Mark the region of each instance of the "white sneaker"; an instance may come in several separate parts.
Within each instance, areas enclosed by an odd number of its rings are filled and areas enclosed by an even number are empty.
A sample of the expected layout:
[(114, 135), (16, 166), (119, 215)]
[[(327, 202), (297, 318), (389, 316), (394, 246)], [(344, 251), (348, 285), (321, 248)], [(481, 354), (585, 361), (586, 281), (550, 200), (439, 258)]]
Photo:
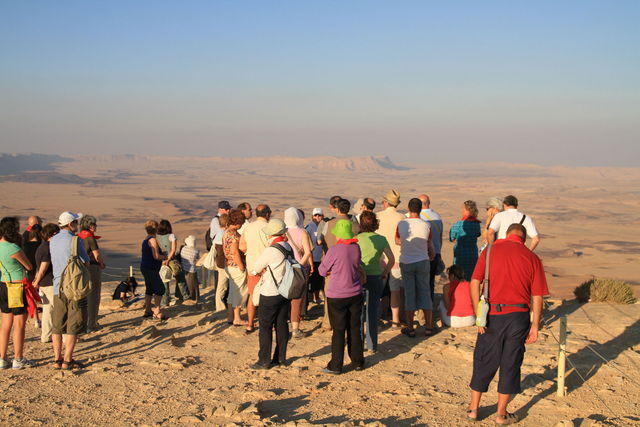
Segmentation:
[(4, 359), (0, 359), (0, 369), (8, 369), (10, 366), (10, 362), (8, 360)]
[(12, 369), (16, 369), (16, 370), (34, 366), (33, 362), (23, 357), (24, 358), (18, 359), (13, 359)]

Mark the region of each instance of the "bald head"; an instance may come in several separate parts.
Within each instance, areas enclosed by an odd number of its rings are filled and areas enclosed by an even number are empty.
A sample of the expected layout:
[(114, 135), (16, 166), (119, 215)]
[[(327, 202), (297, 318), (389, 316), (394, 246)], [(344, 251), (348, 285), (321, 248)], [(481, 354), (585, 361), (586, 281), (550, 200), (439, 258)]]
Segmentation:
[(527, 233), (526, 228), (522, 225), (518, 223), (512, 223), (508, 228), (506, 234), (507, 236), (512, 235), (516, 235), (520, 237), (524, 240), (526, 239)]
[(272, 212), (268, 205), (264, 204), (260, 204), (256, 207), (255, 212), (256, 216), (260, 218), (265, 218), (263, 219), (269, 220)]
[(422, 207), (426, 209), (428, 209), (430, 206), (430, 199), (428, 195), (424, 194), (421, 195), (417, 198), (420, 199), (422, 203)]
[(27, 225), (30, 227), (31, 227), (37, 224), (41, 225), (42, 223), (42, 221), (40, 217), (38, 216), (30, 216), (27, 221)]

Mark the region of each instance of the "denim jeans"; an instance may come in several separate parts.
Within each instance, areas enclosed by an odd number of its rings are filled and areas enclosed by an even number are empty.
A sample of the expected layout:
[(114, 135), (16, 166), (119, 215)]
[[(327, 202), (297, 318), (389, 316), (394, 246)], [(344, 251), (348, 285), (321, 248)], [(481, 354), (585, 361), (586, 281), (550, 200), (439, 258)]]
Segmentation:
[(421, 309), (428, 310), (432, 310), (432, 302), (430, 292), (429, 280), (430, 276), (430, 264), (429, 260), (426, 260), (417, 262), (405, 264), (404, 262), (400, 264), (405, 293), (405, 311), (413, 311)]
[[(378, 329), (380, 314), (379, 310), (380, 302), (384, 288), (384, 283), (380, 275), (367, 275), (367, 281), (365, 285), (365, 306), (362, 312), (362, 333), (366, 342), (367, 349), (376, 351), (378, 346)], [(364, 325), (366, 322), (366, 332)]]

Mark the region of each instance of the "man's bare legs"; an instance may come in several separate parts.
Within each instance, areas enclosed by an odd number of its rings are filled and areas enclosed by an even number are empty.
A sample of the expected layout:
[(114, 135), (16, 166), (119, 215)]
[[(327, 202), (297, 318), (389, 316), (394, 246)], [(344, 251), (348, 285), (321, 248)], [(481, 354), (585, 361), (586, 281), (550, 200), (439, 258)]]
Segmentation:
[(247, 329), (249, 330), (253, 330), (254, 328), (255, 318), (256, 312), (256, 308), (253, 304), (252, 299), (253, 295), (249, 293), (249, 297), (247, 305), (247, 318), (248, 316)]
[[(400, 316), (401, 308), (404, 296), (403, 288), (399, 290), (390, 292), (391, 296), (391, 301), (390, 306), (391, 304), (392, 320), (393, 324), (397, 326), (401, 324), (401, 320)], [(408, 323), (410, 319), (406, 319)], [(411, 322), (413, 319), (412, 315)]]
[[(498, 424), (505, 424), (505, 418), (508, 414), (507, 407), (513, 396), (509, 394), (504, 394), (498, 393), (497, 412), (497, 417), (495, 422)], [(483, 393), (471, 390), (470, 402), (468, 410), (468, 417), (473, 419), (477, 419), (480, 402)]]

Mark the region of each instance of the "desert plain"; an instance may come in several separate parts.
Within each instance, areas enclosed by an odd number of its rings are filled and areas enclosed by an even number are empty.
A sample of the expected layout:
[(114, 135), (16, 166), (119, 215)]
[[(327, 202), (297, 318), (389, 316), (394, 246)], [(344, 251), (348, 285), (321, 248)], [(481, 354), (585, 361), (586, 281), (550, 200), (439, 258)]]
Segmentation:
[[(401, 193), (403, 211), (409, 198), (426, 193), (448, 229), (460, 216), (460, 204), (471, 198), (482, 208), (489, 196), (517, 195), (521, 210), (533, 218), (542, 238), (537, 252), (544, 263), (550, 291), (540, 342), (528, 346), (522, 373), (524, 390), (510, 406), (522, 417), (521, 425), (631, 425), (640, 423), (640, 305), (580, 304), (573, 299), (573, 288), (593, 276), (626, 280), (640, 294), (640, 242), (636, 231), (640, 223), (640, 168), (573, 167), (502, 164), (396, 164), (387, 158), (362, 157), (356, 158), (192, 158), (123, 155), (115, 156), (71, 156), (30, 163), (27, 155), (19, 168), (11, 169), (12, 156), (3, 156), (0, 162), (3, 191), (0, 210), (5, 215), (38, 215), (52, 222), (64, 210), (96, 215), (106, 260), (99, 331), (83, 336), (75, 357), (86, 365), (82, 369), (62, 372), (51, 369), (51, 347), (41, 342), (32, 320), (27, 327), (26, 355), (38, 364), (32, 369), (0, 372), (0, 424), (106, 425), (239, 424), (243, 425), (310, 424), (461, 425), (467, 423), (465, 414), (476, 329), (441, 329), (432, 338), (408, 338), (393, 330), (383, 329), (379, 353), (367, 355), (367, 370), (330, 377), (320, 372), (330, 357), (330, 334), (320, 328), (321, 307), (311, 305), (312, 320), (303, 324), (307, 337), (290, 341), (290, 365), (259, 372), (249, 369), (257, 355), (257, 334), (244, 336), (242, 328), (229, 327), (221, 316), (213, 313), (212, 286), (203, 287), (204, 302), (197, 306), (176, 305), (167, 309), (168, 321), (143, 320), (140, 302), (122, 308), (110, 301), (115, 284), (126, 277), (129, 265), (137, 268), (145, 219), (169, 218), (179, 239), (195, 234), (200, 250), (204, 249), (203, 237), (218, 201), (268, 203), (278, 218), (289, 205), (301, 208), (309, 215), (314, 206), (327, 209), (328, 198), (336, 193), (353, 201), (361, 197), (372, 197), (380, 204), (383, 195), (393, 187)], [(566, 397), (556, 397), (556, 378), (558, 322), (567, 315), (569, 360)], [(482, 404), (479, 424), (493, 424), (496, 394), (495, 381)], [(446, 241), (441, 252), (447, 266), (452, 262), (452, 244)]]

